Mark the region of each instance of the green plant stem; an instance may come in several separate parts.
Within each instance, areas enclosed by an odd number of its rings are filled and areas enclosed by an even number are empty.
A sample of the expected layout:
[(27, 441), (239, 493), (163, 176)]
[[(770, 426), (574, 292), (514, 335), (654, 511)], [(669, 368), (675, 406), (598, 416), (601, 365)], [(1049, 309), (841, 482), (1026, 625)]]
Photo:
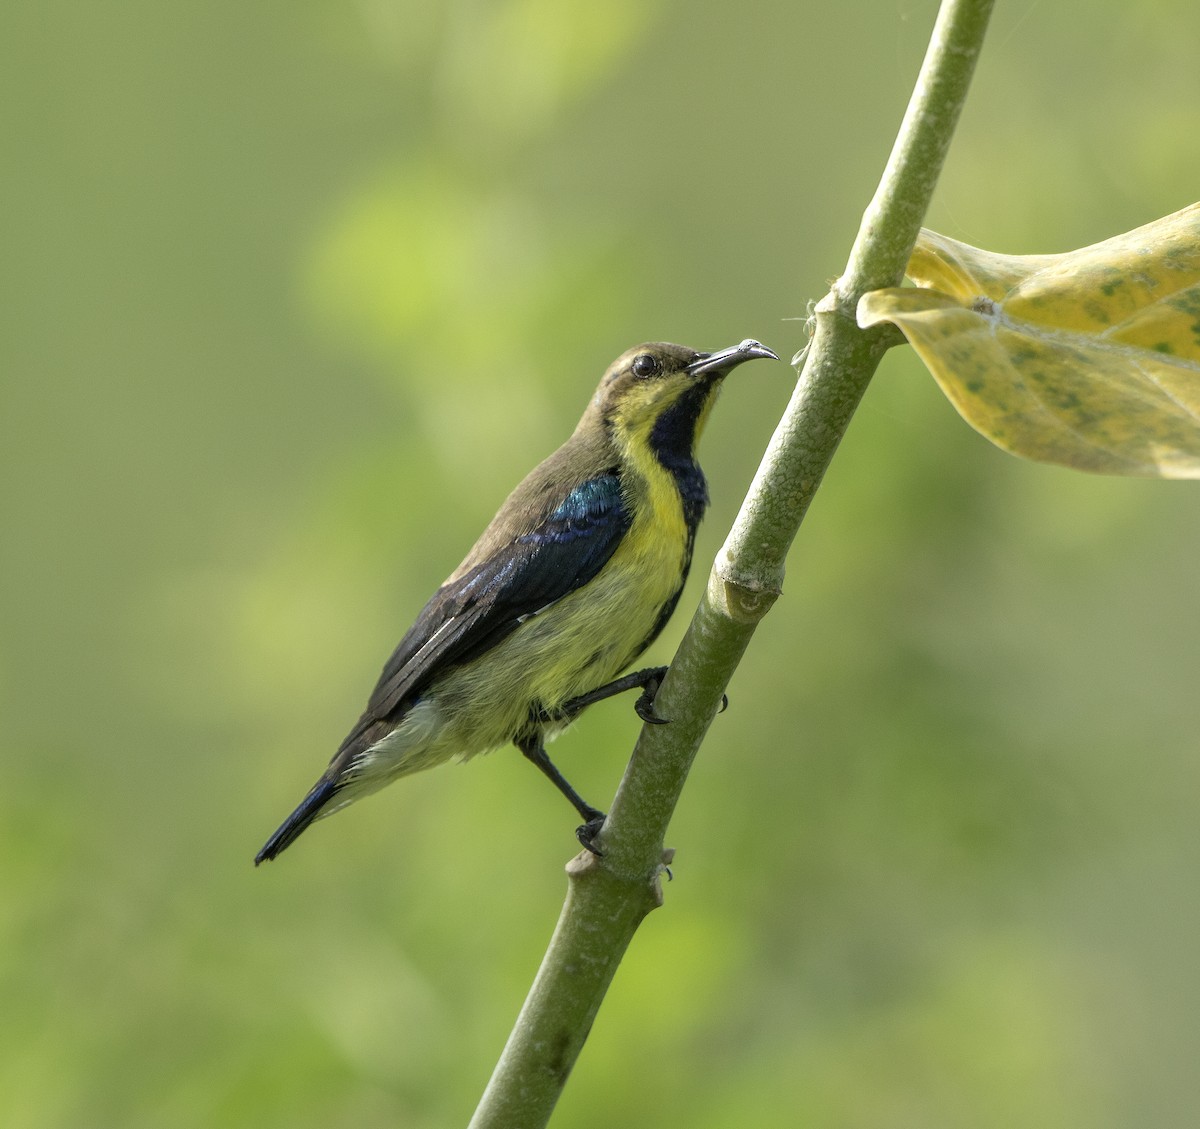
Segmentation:
[(656, 699), (655, 710), (672, 724), (643, 727), (601, 835), (602, 860), (585, 853), (570, 862), (567, 900), (535, 981), (471, 1123), (471, 1129), (536, 1129), (547, 1124), (620, 960), (642, 918), (660, 902), (666, 830), (695, 755), (754, 630), (782, 590), (785, 556), (879, 360), (896, 338), (885, 330), (859, 330), (854, 312), (862, 292), (899, 284), (947, 153), (991, 13), (992, 0), (944, 0), (902, 127), (875, 195), (866, 211), (844, 272), (815, 310), (812, 342), (796, 390), (710, 576), (706, 590)]

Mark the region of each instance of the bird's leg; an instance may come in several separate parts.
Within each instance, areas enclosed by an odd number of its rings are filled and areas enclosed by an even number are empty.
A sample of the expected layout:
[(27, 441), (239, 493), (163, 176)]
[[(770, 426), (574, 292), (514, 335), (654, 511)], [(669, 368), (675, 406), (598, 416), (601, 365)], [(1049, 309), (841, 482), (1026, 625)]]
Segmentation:
[(605, 814), (584, 801), (550, 760), (545, 751), (540, 728), (535, 728), (516, 738), (514, 742), (525, 757), (541, 771), (570, 802), (585, 822), (576, 831), (577, 838), (586, 849), (596, 856), (600, 856), (602, 852), (592, 842), (605, 821)]
[(657, 716), (653, 711), (654, 699), (667, 667), (659, 666), (633, 672), (570, 699), (554, 710), (539, 707), (531, 711), (529, 728), (513, 740), (523, 755), (537, 767), (571, 803), (586, 822), (576, 830), (577, 837), (585, 849), (598, 856), (602, 853), (593, 842), (605, 819), (605, 814), (584, 801), (550, 760), (544, 749), (542, 730), (547, 723), (568, 724), (588, 706), (631, 689), (642, 688), (634, 707), (639, 717), (648, 724), (666, 724), (668, 720)]
[(642, 693), (634, 704), (635, 711), (644, 722), (651, 724), (665, 724), (669, 720), (657, 716), (653, 711), (654, 698), (668, 667), (660, 666), (636, 671), (568, 700), (552, 714), (554, 720), (571, 721), (587, 706), (634, 688), (642, 688)]

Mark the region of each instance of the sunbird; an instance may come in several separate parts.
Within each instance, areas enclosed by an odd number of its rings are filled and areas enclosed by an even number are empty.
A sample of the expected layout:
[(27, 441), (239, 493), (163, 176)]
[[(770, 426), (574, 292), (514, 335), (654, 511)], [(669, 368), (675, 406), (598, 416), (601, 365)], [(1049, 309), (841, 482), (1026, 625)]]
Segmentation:
[(455, 758), (466, 759), (512, 743), (561, 790), (585, 822), (576, 834), (590, 850), (605, 815), (582, 800), (549, 759), (544, 747), (587, 706), (623, 691), (641, 687), (636, 711), (647, 722), (663, 722), (653, 713), (653, 697), (665, 668), (656, 666), (619, 677), (659, 635), (675, 609), (689, 571), (697, 527), (708, 504), (707, 482), (695, 458), (695, 446), (726, 375), (745, 361), (777, 355), (750, 339), (712, 354), (669, 343), (645, 343), (626, 351), (608, 369), (570, 438), (517, 485), (463, 561), (431, 598), (387, 661), (364, 711), (314, 786), (258, 853), (255, 863), (274, 858), (313, 823), (396, 779)]

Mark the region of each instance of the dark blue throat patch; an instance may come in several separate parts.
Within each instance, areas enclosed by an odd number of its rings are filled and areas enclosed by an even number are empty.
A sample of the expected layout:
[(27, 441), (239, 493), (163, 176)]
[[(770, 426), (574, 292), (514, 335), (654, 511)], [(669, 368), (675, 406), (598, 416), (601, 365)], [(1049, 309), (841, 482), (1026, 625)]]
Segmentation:
[(673, 477), (681, 497), (684, 518), (692, 537), (707, 507), (709, 499), (706, 480), (693, 454), (697, 420), (711, 392), (711, 385), (698, 383), (687, 391), (656, 420), (649, 438), (649, 444), (657, 460)]

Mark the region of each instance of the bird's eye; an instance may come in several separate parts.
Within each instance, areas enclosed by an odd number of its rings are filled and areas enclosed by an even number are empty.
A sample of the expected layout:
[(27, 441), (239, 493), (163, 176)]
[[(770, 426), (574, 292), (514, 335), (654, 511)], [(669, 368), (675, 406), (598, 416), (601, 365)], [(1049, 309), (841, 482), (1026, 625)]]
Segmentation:
[(643, 353), (634, 358), (631, 368), (634, 375), (640, 378), (647, 378), (659, 374), (661, 367), (659, 362), (653, 355)]

